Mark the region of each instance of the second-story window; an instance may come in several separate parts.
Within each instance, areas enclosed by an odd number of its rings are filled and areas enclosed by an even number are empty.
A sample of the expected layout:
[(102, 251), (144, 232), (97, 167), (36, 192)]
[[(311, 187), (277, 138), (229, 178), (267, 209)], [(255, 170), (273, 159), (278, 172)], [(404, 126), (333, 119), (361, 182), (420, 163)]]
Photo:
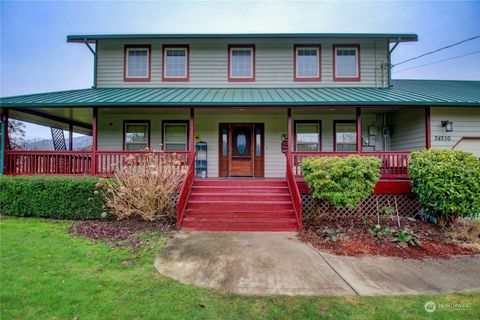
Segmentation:
[(255, 45), (230, 45), (229, 48), (229, 81), (255, 81)]
[(189, 77), (189, 47), (186, 45), (176, 45), (172, 46), (163, 46), (163, 81), (188, 81)]
[(150, 46), (142, 46), (133, 45), (129, 46), (125, 46), (125, 55), (124, 78), (125, 81), (150, 81)]
[(333, 49), (334, 53), (334, 81), (360, 81), (360, 63), (359, 54), (360, 54), (358, 45), (334, 45)]
[(294, 71), (295, 69), (294, 80), (297, 81), (318, 81), (321, 79), (320, 70), (321, 66), (320, 61), (320, 45), (294, 45)]

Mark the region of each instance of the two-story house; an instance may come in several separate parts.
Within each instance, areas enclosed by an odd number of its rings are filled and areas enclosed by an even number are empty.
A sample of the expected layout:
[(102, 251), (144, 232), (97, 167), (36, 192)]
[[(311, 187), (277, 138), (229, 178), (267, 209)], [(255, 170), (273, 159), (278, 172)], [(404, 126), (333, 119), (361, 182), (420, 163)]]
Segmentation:
[[(92, 151), (72, 151), (72, 135), (68, 150), (46, 151), (9, 150), (6, 135), (2, 134), (2, 172), (11, 175), (35, 174), (108, 175), (130, 154), (143, 152), (145, 148), (183, 154), (189, 170), (179, 200), (179, 226), (215, 230), (290, 230), (301, 226), (301, 194), (308, 192), (301, 178), (299, 164), (304, 157), (312, 155), (325, 156), (356, 154), (379, 157), (382, 161), (381, 180), (374, 191), (378, 194), (401, 194), (408, 198), (410, 187), (408, 179), (408, 156), (410, 151), (427, 148), (458, 149), (474, 152), (480, 157), (480, 81), (391, 80), (391, 55), (400, 43), (418, 40), (416, 34), (176, 34), (74, 35), (66, 37), (68, 42), (86, 44), (94, 56), (94, 81), (93, 88), (1, 98), (3, 128), (9, 117), (94, 136)], [(404, 200), (406, 210), (411, 207), (410, 200)], [(62, 161), (73, 165), (57, 165)]]

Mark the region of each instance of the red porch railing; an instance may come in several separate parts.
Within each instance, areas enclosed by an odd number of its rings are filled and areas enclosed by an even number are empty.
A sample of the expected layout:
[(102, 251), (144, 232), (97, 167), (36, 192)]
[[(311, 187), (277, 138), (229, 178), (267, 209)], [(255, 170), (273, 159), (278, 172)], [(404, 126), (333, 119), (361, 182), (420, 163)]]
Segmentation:
[[(381, 179), (409, 179), (408, 170), (408, 159), (411, 151), (382, 151), (380, 152), (363, 152), (359, 155), (366, 156), (378, 157), (381, 161), (380, 174)], [(325, 157), (338, 156), (342, 157), (350, 155), (357, 155), (360, 153), (354, 152), (300, 152), (296, 151), (291, 153), (291, 159), (293, 171), (295, 176), (302, 176), (300, 165), (304, 158), (313, 156), (320, 157)]]
[(5, 175), (83, 175), (92, 174), (92, 151), (38, 151), (16, 150), (5, 150)]
[(287, 152), (286, 157), (286, 179), (289, 190), (291, 196), (297, 222), (299, 229), (303, 228), (302, 212), (302, 208), (301, 197), (298, 186), (293, 169), (291, 157)]
[(195, 152), (189, 153), (188, 169), (183, 182), (182, 187), (178, 196), (177, 205), (177, 216), (176, 223), (177, 229), (181, 227), (183, 217), (185, 213), (187, 203), (189, 195), (191, 191), (195, 177)]
[[(55, 151), (9, 150), (5, 152), (5, 174), (10, 175), (94, 175), (109, 176), (114, 174), (115, 170), (121, 169), (126, 165), (128, 157), (133, 155), (138, 156), (147, 155), (151, 151)], [(154, 152), (160, 163), (167, 157), (171, 155), (176, 154), (175, 158), (180, 157), (180, 169), (186, 169), (189, 161), (190, 152), (186, 151), (178, 151), (176, 152)]]
[[(96, 170), (97, 175), (106, 176), (113, 175), (116, 170), (123, 170), (127, 163), (127, 158), (133, 155), (137, 157), (139, 164), (141, 163), (142, 157), (146, 156), (153, 151), (95, 151), (95, 158), (97, 159)], [(174, 156), (176, 160), (180, 160), (180, 170), (187, 169), (190, 153), (189, 151), (166, 151), (158, 152), (153, 152), (157, 159), (157, 163), (159, 163), (173, 159)]]

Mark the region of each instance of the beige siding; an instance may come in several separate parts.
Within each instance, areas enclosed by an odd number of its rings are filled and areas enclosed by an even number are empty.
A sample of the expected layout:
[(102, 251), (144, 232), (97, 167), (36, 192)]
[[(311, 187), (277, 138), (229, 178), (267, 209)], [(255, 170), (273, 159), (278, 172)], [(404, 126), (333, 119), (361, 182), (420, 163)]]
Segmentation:
[[(104, 40), (99, 42), (97, 72), (97, 87), (229, 87), (279, 87), (358, 86), (366, 86), (370, 87), (383, 86), (386, 74), (382, 66), (387, 61), (387, 41), (371, 40), (345, 39), (335, 41), (322, 39), (300, 40), (287, 39), (283, 40), (250, 40), (246, 39), (240, 42), (236, 39), (231, 41), (225, 40), (210, 41), (194, 40), (187, 41), (173, 40), (166, 42), (158, 40), (152, 40), (144, 42), (136, 41)], [(320, 43), (322, 46), (321, 63), (322, 82), (293, 82), (293, 45), (302, 43)], [(256, 82), (228, 82), (227, 49), (228, 45), (236, 43), (250, 44), (254, 43), (256, 47)], [(360, 44), (361, 82), (333, 82), (332, 49), (332, 43), (339, 44)], [(151, 82), (123, 82), (124, 44), (152, 44), (152, 55)], [(190, 82), (162, 82), (162, 44), (190, 44)]]
[(163, 120), (188, 120), (189, 116), (188, 109), (150, 109), (146, 108), (141, 110), (135, 109), (114, 109), (110, 110), (101, 108), (99, 111), (98, 120), (98, 150), (123, 150), (123, 130), (124, 120), (150, 120), (151, 142), (151, 148), (155, 150), (159, 150), (162, 139), (161, 134), (162, 130), (161, 125)]
[[(285, 173), (285, 156), (281, 152), (281, 135), (287, 133), (287, 109), (272, 109), (252, 110), (246, 109), (242, 111), (238, 109), (196, 109), (195, 114), (195, 135), (208, 144), (208, 177), (218, 177), (218, 153), (219, 123), (264, 123), (265, 129), (265, 177), (283, 177)], [(151, 143), (152, 149), (158, 150), (162, 139), (162, 130), (161, 126), (162, 120), (188, 120), (188, 109), (146, 109), (134, 109), (100, 109), (99, 120), (98, 149), (103, 150), (123, 150), (123, 130), (124, 120), (151, 120)], [(355, 120), (355, 113), (353, 109), (345, 109), (327, 110), (293, 110), (292, 120), (320, 120), (322, 124), (322, 151), (333, 151), (333, 120)], [(364, 124), (370, 124), (375, 121), (376, 114), (364, 114), (363, 118)], [(374, 150), (382, 150), (380, 145)]]
[(409, 109), (403, 109), (395, 111), (388, 116), (391, 133), (391, 150), (418, 150), (425, 149), (426, 145), (425, 134), (425, 113), (424, 108), (413, 108)]
[[(476, 137), (480, 139), (480, 108), (435, 108), (431, 108), (431, 128), (432, 148), (437, 149), (445, 149), (449, 150), (453, 148), (462, 137)], [(468, 144), (468, 150), (475, 153), (480, 156), (480, 140), (474, 140), (464, 143)], [(440, 122), (445, 120), (453, 121), (453, 132), (446, 132)]]

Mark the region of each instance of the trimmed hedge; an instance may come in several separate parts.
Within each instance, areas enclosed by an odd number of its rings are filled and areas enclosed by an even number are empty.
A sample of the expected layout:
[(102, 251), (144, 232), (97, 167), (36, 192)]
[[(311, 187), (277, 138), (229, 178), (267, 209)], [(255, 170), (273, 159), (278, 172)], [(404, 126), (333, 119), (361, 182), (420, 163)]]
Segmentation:
[(77, 219), (81, 220), (90, 219), (100, 219), (100, 216), (103, 211), (104, 201), (102, 196), (95, 191), (95, 186), (98, 181), (97, 177), (37, 176), (20, 176), (16, 177), (6, 176), (0, 176), (0, 211), (2, 214), (25, 217), (42, 217), (60, 219)]
[(375, 186), (380, 177), (380, 160), (375, 157), (366, 157), (353, 155), (345, 157), (307, 157), (302, 161), (301, 166), (305, 181), (309, 187), (312, 193), (312, 197), (321, 200), (327, 200), (333, 205), (338, 208), (342, 208), (347, 207), (352, 209), (357, 207), (365, 198), (372, 194)]
[(480, 161), (473, 154), (459, 151), (435, 150), (416, 151), (410, 155), (409, 174), (413, 183), (412, 189), (418, 196), (419, 201), (423, 208), (430, 214), (438, 218), (447, 222), (458, 217), (476, 217), (480, 216)]

